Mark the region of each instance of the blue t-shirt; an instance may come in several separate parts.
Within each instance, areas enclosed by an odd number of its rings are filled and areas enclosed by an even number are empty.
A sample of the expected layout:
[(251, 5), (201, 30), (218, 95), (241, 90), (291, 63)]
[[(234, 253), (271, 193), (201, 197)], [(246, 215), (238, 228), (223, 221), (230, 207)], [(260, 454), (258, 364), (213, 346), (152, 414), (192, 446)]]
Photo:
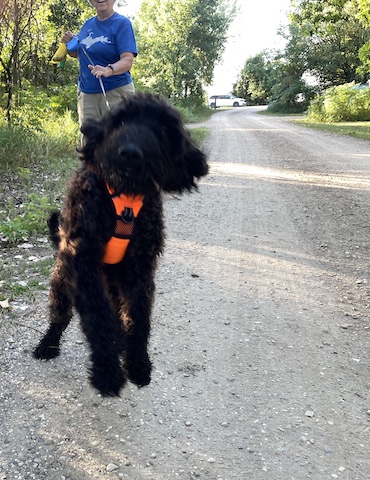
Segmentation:
[[(115, 12), (112, 16), (102, 22), (96, 17), (91, 18), (85, 22), (78, 35), (79, 42), (77, 49), (78, 57), (80, 65), (80, 74), (78, 80), (78, 89), (85, 93), (102, 93), (99, 81), (91, 72), (88, 67), (89, 64), (105, 66), (115, 63), (120, 59), (120, 55), (125, 52), (130, 52), (137, 56), (137, 49), (135, 37), (132, 25), (128, 18)], [(132, 82), (132, 78), (129, 71), (119, 75), (113, 75), (107, 78), (101, 76), (106, 91), (114, 89)]]

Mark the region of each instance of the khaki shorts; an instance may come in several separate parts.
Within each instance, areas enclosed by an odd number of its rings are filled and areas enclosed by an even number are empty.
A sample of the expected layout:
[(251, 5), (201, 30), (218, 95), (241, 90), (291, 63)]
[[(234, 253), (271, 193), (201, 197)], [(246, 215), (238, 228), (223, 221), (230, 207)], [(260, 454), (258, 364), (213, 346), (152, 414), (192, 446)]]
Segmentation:
[(92, 94), (88, 94), (78, 91), (77, 98), (77, 106), (79, 121), (80, 127), (85, 119), (89, 118), (100, 119), (109, 109), (107, 105), (107, 101), (111, 108), (122, 100), (122, 98), (135, 93), (134, 85), (132, 82), (128, 84), (106, 92), (106, 98), (102, 93)]

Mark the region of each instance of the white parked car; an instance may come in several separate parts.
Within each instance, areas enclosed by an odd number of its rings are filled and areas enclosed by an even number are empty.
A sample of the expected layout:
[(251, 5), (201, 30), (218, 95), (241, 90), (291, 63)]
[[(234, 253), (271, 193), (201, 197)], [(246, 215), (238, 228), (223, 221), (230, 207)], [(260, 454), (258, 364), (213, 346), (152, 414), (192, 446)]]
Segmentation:
[(208, 104), (211, 108), (226, 107), (233, 107), (246, 106), (246, 102), (243, 98), (238, 98), (230, 94), (226, 94), (228, 95), (214, 95), (210, 96), (208, 100)]

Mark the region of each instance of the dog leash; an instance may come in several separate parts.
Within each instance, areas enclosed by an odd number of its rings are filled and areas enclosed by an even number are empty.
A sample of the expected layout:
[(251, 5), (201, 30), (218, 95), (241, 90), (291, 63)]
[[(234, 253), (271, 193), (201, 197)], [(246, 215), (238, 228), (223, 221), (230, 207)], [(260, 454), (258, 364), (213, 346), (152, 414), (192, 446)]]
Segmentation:
[[(106, 93), (101, 76), (97, 78), (98, 79), (105, 101), (107, 107), (110, 111), (110, 106), (108, 101)], [(91, 64), (95, 67), (95, 65), (91, 58), (86, 51), (84, 47), (80, 44), (82, 50), (85, 55)]]

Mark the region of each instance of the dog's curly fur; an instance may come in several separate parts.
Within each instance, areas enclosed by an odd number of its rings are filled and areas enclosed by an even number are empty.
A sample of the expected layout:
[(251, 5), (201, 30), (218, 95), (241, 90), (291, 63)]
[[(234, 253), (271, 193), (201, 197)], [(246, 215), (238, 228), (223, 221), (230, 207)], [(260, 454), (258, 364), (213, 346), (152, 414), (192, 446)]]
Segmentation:
[[(161, 97), (150, 94), (137, 94), (128, 98), (101, 120), (87, 120), (81, 128), (87, 144), (79, 150), (82, 166), (75, 174), (66, 196), (61, 216), (56, 213), (51, 216), (49, 223), (51, 238), (58, 247), (56, 262), (51, 279), (50, 298), (50, 323), (47, 331), (34, 351), (34, 357), (48, 360), (59, 355), (61, 336), (71, 320), (73, 306), (79, 312), (82, 329), (91, 348), (91, 384), (103, 395), (118, 395), (127, 378), (139, 387), (150, 384), (152, 366), (147, 351), (154, 291), (154, 276), (158, 257), (164, 246), (164, 230), (162, 208), (162, 192), (189, 192), (197, 188), (195, 181), (209, 172), (205, 154), (197, 147), (184, 127), (180, 114)], [(134, 230), (124, 259), (116, 265), (105, 265), (102, 261), (106, 245), (115, 228), (115, 212), (106, 184), (117, 194), (144, 195), (142, 208), (135, 222)]]

